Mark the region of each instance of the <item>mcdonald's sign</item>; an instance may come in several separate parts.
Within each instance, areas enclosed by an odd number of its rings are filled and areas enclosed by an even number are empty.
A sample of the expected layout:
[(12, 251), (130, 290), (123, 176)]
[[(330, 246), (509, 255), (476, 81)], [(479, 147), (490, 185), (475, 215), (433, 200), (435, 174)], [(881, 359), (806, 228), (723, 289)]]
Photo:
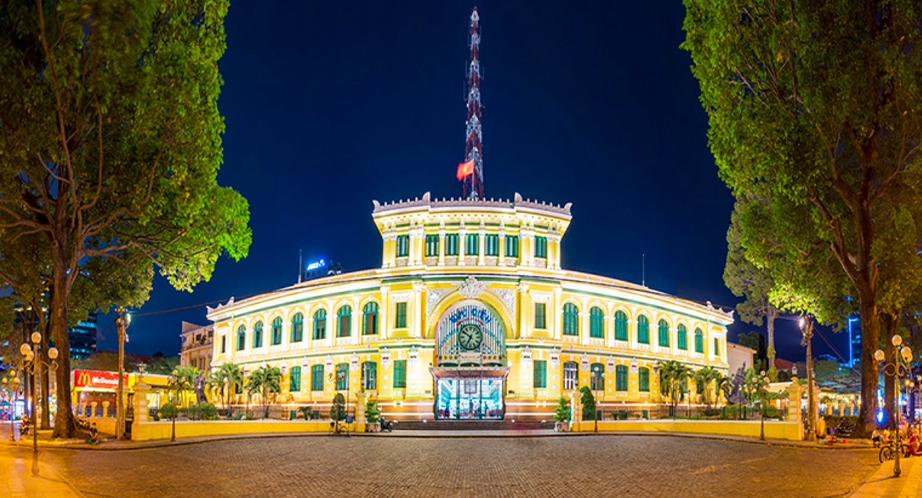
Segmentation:
[[(74, 370), (72, 374), (73, 376), (73, 387), (105, 389), (113, 389), (117, 388), (118, 382), (118, 376), (117, 372), (100, 371), (92, 370)], [(128, 386), (128, 375), (124, 375), (124, 384)]]

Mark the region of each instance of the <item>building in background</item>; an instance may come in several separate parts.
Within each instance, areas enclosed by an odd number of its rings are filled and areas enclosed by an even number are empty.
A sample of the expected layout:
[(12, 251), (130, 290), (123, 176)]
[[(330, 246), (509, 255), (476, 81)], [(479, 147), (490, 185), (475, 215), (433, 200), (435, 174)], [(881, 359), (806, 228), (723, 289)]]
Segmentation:
[(207, 374), (210, 371), (213, 353), (213, 341), (214, 329), (213, 325), (207, 325), (203, 326), (183, 321), (182, 323), (180, 361), (180, 366), (192, 366)]
[(741, 368), (748, 368), (753, 367), (756, 355), (756, 350), (736, 343), (732, 343), (727, 341), (727, 359), (729, 375), (732, 376)]
[(853, 368), (857, 368), (860, 362), (862, 347), (861, 327), (860, 316), (856, 314), (848, 318), (847, 326), (849, 343), (848, 350), (847, 366)]
[(75, 326), (70, 329), (69, 336), (71, 357), (74, 359), (85, 359), (97, 351), (97, 314), (94, 312), (89, 314), (87, 318), (81, 321)]

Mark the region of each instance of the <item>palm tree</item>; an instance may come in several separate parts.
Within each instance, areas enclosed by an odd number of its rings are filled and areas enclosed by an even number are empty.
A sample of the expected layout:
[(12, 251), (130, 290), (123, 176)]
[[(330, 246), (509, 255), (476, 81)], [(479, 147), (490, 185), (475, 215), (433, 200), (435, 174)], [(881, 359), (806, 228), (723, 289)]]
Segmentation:
[(188, 366), (184, 367), (179, 367), (172, 372), (174, 372), (176, 391), (177, 391), (178, 405), (185, 405), (185, 391), (193, 390), (195, 378), (199, 371), (196, 367)]
[(676, 417), (677, 407), (679, 401), (685, 391), (685, 387), (687, 380), (691, 374), (691, 369), (687, 366), (676, 360), (664, 360), (657, 362), (655, 369), (660, 373), (660, 393), (666, 392), (670, 400), (671, 409), (674, 418)]
[(211, 373), (208, 382), (214, 392), (218, 393), (219, 397), (224, 400), (224, 408), (229, 409), (231, 395), (236, 392), (236, 386), (242, 386), (244, 381), (244, 375), (242, 370), (238, 365), (231, 363), (226, 363), (221, 365)]
[(698, 386), (703, 386), (703, 392), (708, 411), (711, 409), (711, 395), (709, 387), (712, 381), (716, 380), (721, 374), (717, 369), (711, 366), (706, 366), (694, 372), (694, 380)]
[(732, 389), (732, 378), (723, 374), (718, 372), (717, 376), (715, 378), (715, 386), (716, 390), (721, 392), (724, 394), (725, 400), (729, 398), (731, 387)]
[(278, 367), (265, 365), (258, 368), (251, 373), (246, 385), (246, 388), (249, 394), (255, 393), (259, 394), (264, 408), (264, 418), (268, 418), (268, 409), (270, 396), (280, 392), (281, 378), (281, 372)]

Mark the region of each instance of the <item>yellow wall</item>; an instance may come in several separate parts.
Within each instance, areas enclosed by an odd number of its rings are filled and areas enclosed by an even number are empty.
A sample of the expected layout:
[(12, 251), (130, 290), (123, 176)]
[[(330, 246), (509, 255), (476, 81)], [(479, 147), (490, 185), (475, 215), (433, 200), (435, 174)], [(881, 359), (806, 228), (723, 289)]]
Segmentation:
[[(755, 437), (759, 437), (761, 428), (760, 421), (703, 421), (681, 420), (643, 420), (639, 421), (598, 421), (598, 431), (625, 432), (659, 432), (708, 434)], [(802, 424), (798, 422), (765, 421), (765, 438), (802, 441)], [(591, 432), (595, 429), (592, 421), (584, 421), (570, 427), (572, 431)]]

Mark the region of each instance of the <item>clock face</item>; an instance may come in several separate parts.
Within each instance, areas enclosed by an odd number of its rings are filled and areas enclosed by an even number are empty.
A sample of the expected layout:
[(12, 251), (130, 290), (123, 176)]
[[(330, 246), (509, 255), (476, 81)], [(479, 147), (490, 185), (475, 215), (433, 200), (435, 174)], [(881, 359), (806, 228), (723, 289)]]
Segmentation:
[(459, 332), (459, 344), (466, 350), (473, 350), (478, 348), (482, 344), (483, 335), (480, 327), (474, 324), (467, 324), (462, 326)]

